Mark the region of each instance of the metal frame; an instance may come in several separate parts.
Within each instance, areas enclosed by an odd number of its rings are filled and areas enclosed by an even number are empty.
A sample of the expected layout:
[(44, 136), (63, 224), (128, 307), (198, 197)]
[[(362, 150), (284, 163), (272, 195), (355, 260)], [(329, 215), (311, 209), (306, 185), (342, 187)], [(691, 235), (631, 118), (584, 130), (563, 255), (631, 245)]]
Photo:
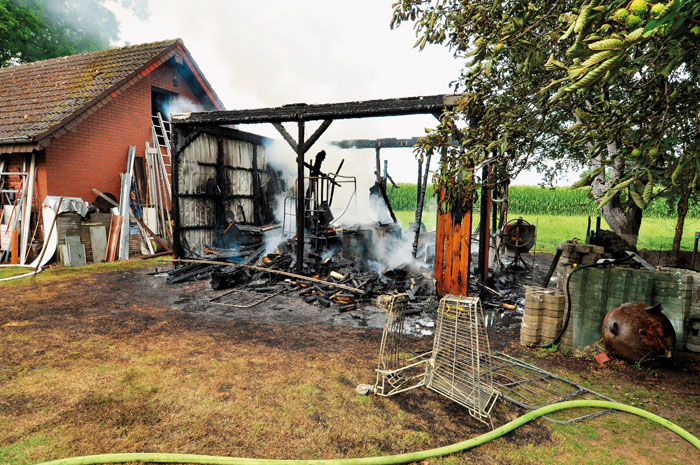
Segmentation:
[(440, 301), (433, 349), (426, 378), (426, 387), (445, 396), (468, 409), (470, 415), (492, 427), (491, 412), (500, 394), (493, 384), (489, 342), (479, 297), (470, 297), (447, 295)]
[(386, 310), (387, 316), (381, 340), (376, 380), (372, 390), (375, 394), (386, 397), (418, 388), (424, 385), (430, 353), (407, 357), (403, 343), (405, 312), (409, 294), (402, 293), (393, 295), (385, 295), (377, 297), (377, 305)]
[[(529, 410), (533, 410), (554, 403), (570, 400), (576, 397), (597, 397), (601, 399), (615, 402), (612, 398), (605, 396), (571, 381), (510, 356), (502, 353), (490, 354), (492, 362), (494, 385), (498, 387), (504, 399), (518, 406)], [(559, 424), (568, 424), (609, 413), (611, 409), (603, 409), (595, 412), (568, 419), (557, 419), (550, 416), (543, 416), (546, 420)]]
[[(571, 381), (503, 353), (490, 353), (487, 333), (484, 324), (484, 318), (479, 298), (449, 295), (442, 299), (439, 306), (433, 350), (418, 354), (408, 352), (403, 343), (405, 309), (407, 300), (406, 293), (379, 297), (376, 304), (388, 311), (380, 347), (376, 381), (371, 391), (380, 396), (387, 397), (425, 386), (434, 391), (465, 407), (474, 418), (493, 427), (491, 413), (499, 397), (519, 407), (529, 410), (534, 410), (543, 406), (576, 398), (596, 398), (611, 401), (615, 400)], [(548, 421), (559, 424), (568, 424), (610, 413), (611, 409), (595, 409), (595, 411), (571, 418), (566, 417), (566, 412), (557, 412), (558, 417), (542, 416)]]

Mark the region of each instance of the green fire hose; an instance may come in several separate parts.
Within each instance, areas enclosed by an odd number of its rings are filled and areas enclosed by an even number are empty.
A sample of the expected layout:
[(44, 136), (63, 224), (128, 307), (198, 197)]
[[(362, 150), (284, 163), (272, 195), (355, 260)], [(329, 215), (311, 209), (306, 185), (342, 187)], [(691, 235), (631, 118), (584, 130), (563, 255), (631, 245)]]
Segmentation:
[(186, 454), (162, 453), (119, 453), (76, 457), (44, 462), (37, 465), (86, 465), (134, 462), (203, 464), (208, 465), (387, 465), (421, 461), (430, 458), (448, 455), (473, 448), (500, 437), (539, 417), (564, 409), (588, 407), (618, 410), (636, 415), (658, 424), (674, 432), (700, 450), (700, 440), (687, 431), (666, 419), (641, 409), (620, 403), (595, 400), (576, 400), (552, 404), (532, 411), (502, 426), (480, 436), (447, 446), (417, 452), (386, 456), (342, 459), (296, 460), (257, 459)]

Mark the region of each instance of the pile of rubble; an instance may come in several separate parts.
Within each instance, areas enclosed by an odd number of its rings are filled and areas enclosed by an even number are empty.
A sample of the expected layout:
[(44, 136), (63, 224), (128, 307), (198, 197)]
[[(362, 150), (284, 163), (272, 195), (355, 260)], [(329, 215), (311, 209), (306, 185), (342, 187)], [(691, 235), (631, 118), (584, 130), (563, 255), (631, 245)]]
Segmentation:
[(192, 261), (168, 271), (168, 284), (177, 284), (195, 280), (209, 279), (212, 289), (217, 290), (235, 288), (270, 294), (283, 292), (296, 294), (308, 303), (327, 308), (331, 307), (340, 312), (347, 312), (357, 309), (360, 305), (374, 302), (378, 295), (405, 292), (409, 297), (407, 314), (416, 314), (433, 307), (436, 300), (434, 281), (428, 268), (420, 270), (408, 265), (387, 269), (363, 269), (355, 263), (339, 255), (323, 258), (309, 255), (302, 274), (295, 274), (296, 263), (291, 242), (281, 244), (275, 252), (262, 256), (260, 250), (246, 257), (245, 262), (227, 263), (217, 262), (222, 256), (213, 254), (200, 261)]

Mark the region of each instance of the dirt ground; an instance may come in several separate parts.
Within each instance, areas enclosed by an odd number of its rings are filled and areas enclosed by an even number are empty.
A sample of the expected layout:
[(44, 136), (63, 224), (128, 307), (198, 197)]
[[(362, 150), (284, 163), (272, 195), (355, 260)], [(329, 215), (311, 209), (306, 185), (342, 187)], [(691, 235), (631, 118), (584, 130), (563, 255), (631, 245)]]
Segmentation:
[[(369, 308), (355, 315), (338, 315), (283, 294), (246, 309), (213, 304), (209, 301), (227, 291), (211, 291), (204, 281), (169, 287), (162, 276), (154, 275), (152, 263), (141, 268), (97, 273), (2, 287), (0, 293), (0, 463), (25, 464), (71, 456), (115, 452), (153, 451), (286, 459), (338, 458), (399, 453), (446, 445), (487, 432), (489, 428), (470, 417), (466, 409), (424, 388), (389, 398), (355, 395), (355, 385), (373, 382), (383, 320), (381, 310)], [(672, 433), (635, 417), (614, 413), (565, 427), (539, 420), (482, 447), (432, 462), (504, 464), (511, 463), (700, 463), (700, 452)], [(519, 347), (514, 329), (494, 326), (489, 335), (495, 347), (621, 401), (653, 411), (700, 436), (700, 361), (693, 357), (673, 366), (640, 369), (615, 360), (603, 366), (590, 359), (578, 359), (557, 353)], [(524, 413), (513, 405), (499, 402), (494, 411), (494, 425), (501, 425)], [(431, 348), (432, 337), (414, 338), (415, 350)], [(430, 330), (430, 322), (415, 322), (417, 335)]]

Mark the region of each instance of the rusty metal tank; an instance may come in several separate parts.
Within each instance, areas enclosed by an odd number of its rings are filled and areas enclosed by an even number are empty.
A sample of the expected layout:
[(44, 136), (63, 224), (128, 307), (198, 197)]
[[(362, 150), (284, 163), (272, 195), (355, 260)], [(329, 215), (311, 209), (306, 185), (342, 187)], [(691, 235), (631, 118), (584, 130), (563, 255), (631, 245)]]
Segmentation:
[(675, 331), (667, 317), (661, 313), (664, 307), (660, 304), (652, 306), (639, 302), (628, 302), (620, 305), (609, 311), (603, 320), (602, 329), (603, 337), (606, 347), (612, 355), (631, 362), (642, 362), (655, 359), (672, 357), (676, 339)]

